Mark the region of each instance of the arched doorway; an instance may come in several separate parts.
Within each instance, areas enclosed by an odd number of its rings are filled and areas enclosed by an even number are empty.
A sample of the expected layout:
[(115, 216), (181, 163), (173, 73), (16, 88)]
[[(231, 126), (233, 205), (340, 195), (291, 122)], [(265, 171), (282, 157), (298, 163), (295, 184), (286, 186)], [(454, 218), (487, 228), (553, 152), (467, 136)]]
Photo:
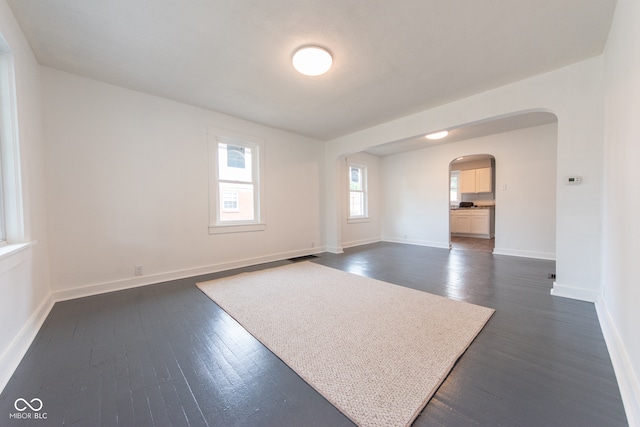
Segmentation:
[(473, 250), (492, 253), (495, 246), (495, 214), (496, 204), (495, 189), (496, 165), (495, 158), (488, 154), (475, 154), (456, 158), (451, 161), (449, 169), (450, 177), (449, 181), (450, 235), (450, 248), (454, 250)]

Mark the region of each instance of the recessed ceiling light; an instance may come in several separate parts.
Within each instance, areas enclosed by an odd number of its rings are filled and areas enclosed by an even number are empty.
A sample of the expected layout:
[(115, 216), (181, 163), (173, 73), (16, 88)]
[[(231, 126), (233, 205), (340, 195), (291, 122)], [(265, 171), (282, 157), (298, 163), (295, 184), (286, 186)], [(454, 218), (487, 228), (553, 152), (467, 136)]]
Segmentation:
[(306, 46), (297, 50), (293, 56), (292, 61), (294, 68), (303, 75), (312, 76), (317, 76), (325, 73), (332, 67), (332, 57), (328, 51), (320, 47), (314, 46)]
[(434, 133), (427, 135), (426, 136), (427, 139), (434, 140), (440, 139), (445, 137), (448, 135), (448, 131), (444, 130), (446, 131), (442, 131)]

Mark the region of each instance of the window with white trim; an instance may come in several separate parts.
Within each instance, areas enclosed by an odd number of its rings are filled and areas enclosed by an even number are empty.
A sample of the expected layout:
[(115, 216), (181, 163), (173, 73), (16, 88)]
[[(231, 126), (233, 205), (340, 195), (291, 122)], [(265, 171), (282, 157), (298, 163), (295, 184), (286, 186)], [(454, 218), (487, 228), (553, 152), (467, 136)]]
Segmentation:
[(210, 219), (209, 230), (211, 234), (264, 230), (266, 228), (264, 215), (263, 170), (264, 141), (260, 138), (220, 129), (209, 128), (210, 175)]
[[(5, 221), (4, 217), (5, 217), (4, 209), (3, 186), (4, 180), (3, 178), (2, 150), (0, 150), (0, 246), (6, 244), (6, 240)], [(0, 145), (2, 144), (0, 139)]]
[(450, 204), (452, 205), (460, 202), (460, 171), (451, 171), (450, 176)]
[(17, 117), (13, 55), (9, 47), (0, 34), (0, 245), (22, 243), (24, 239), (24, 223), (22, 203), (22, 195), (19, 148), (17, 130)]
[(348, 169), (349, 197), (349, 219), (363, 219), (368, 217), (367, 206), (368, 202), (367, 197), (367, 169), (364, 165), (349, 164)]

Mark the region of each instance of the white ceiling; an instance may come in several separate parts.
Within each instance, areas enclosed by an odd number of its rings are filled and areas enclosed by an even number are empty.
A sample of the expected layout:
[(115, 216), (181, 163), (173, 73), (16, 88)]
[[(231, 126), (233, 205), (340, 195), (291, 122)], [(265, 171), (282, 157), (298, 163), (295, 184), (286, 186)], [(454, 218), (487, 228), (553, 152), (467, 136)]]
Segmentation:
[[(7, 0), (41, 64), (53, 68), (205, 108), (323, 140), (327, 140), (601, 54), (611, 23), (616, 0), (404, 0), (400, 2), (384, 0), (106, 0)], [(290, 61), (294, 49), (309, 43), (327, 47), (334, 55), (334, 67), (323, 77), (305, 77), (294, 71)]]

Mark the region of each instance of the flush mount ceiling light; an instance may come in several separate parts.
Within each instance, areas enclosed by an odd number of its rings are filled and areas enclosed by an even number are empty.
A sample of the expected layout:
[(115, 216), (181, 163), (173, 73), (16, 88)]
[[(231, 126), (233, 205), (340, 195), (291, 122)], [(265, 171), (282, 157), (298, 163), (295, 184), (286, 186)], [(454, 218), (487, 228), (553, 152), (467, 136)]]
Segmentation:
[(297, 50), (293, 55), (292, 62), (295, 69), (303, 75), (312, 76), (317, 76), (325, 73), (332, 67), (332, 58), (329, 52), (321, 47), (313, 46), (306, 46)]
[(448, 131), (444, 130), (446, 131), (442, 131), (426, 135), (426, 138), (430, 140), (434, 140), (441, 139), (447, 136), (448, 135)]

